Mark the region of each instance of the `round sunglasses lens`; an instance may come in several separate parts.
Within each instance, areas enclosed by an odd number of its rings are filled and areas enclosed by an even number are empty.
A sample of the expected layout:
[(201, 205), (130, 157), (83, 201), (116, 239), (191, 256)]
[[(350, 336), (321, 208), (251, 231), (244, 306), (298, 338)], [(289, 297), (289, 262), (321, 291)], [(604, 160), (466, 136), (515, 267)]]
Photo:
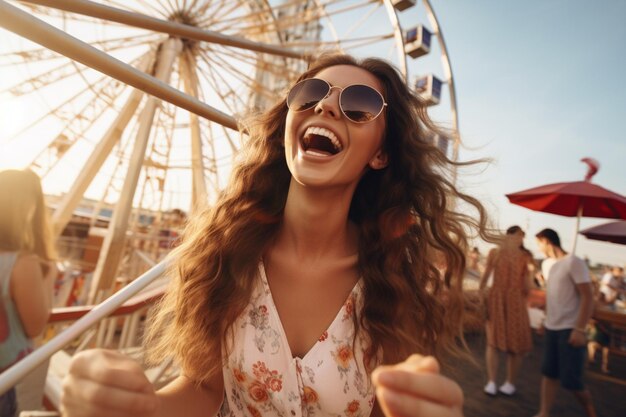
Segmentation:
[(377, 91), (370, 87), (363, 85), (352, 85), (343, 90), (341, 97), (341, 105), (345, 115), (351, 120), (358, 123), (369, 122), (378, 116), (382, 110), (384, 105), (384, 101), (382, 97)]
[(290, 91), (287, 97), (287, 106), (293, 111), (303, 111), (312, 108), (321, 100), (325, 97), (328, 92), (329, 88), (328, 84), (322, 80), (312, 78), (297, 83)]

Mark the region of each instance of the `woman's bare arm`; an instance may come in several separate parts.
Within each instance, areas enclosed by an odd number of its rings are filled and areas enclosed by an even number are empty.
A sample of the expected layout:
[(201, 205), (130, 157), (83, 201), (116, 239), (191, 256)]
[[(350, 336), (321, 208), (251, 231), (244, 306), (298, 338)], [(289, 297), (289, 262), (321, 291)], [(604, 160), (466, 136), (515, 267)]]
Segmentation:
[(28, 337), (33, 338), (41, 334), (47, 324), (51, 309), (51, 295), (52, 287), (48, 281), (50, 276), (43, 276), (39, 258), (35, 255), (22, 255), (17, 258), (12, 272), (10, 289), (12, 298), (15, 302), (16, 308), (25, 332)]

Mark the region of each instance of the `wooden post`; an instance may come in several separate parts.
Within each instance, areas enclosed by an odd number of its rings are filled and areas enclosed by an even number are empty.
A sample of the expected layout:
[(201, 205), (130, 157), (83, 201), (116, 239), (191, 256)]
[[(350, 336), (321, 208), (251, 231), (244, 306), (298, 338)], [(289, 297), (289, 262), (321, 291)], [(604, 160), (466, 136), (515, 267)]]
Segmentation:
[[(126, 234), (134, 196), (145, 155), (146, 150), (156, 108), (159, 102), (156, 98), (150, 97), (147, 101), (140, 117), (138, 130), (133, 149), (129, 166), (118, 203), (116, 205), (102, 248), (95, 271), (89, 294), (89, 303), (94, 304), (98, 302), (112, 290), (114, 283), (124, 251)], [(183, 45), (181, 40), (177, 38), (170, 38), (162, 44), (156, 59), (156, 78), (166, 83), (169, 79), (174, 62), (181, 52)]]
[[(205, 180), (205, 171), (198, 115), (190, 112), (191, 154), (192, 182), (192, 201), (191, 210), (194, 211), (206, 203), (208, 197)], [(181, 68), (181, 74), (183, 79), (185, 92), (193, 97), (198, 98), (198, 83), (193, 55), (189, 52), (181, 56), (180, 64)]]

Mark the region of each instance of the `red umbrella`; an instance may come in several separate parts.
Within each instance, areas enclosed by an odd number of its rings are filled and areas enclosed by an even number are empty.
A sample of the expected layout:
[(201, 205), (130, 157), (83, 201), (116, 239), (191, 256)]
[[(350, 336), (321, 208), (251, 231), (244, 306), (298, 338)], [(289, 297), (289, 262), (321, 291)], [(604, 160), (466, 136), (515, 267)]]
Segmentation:
[(589, 239), (597, 240), (626, 245), (626, 221), (616, 221), (603, 224), (586, 229), (579, 233), (582, 234)]
[(550, 184), (506, 195), (511, 203), (519, 205), (538, 211), (572, 217), (577, 216), (626, 219), (626, 197), (608, 190), (598, 185), (584, 181), (570, 182)]
[(587, 163), (590, 169), (585, 181), (558, 183), (546, 185), (506, 195), (510, 202), (533, 210), (577, 218), (573, 253), (575, 250), (581, 216), (607, 218), (626, 219), (626, 197), (606, 189), (590, 182), (591, 178), (598, 170), (598, 165), (596, 161), (586, 158), (582, 161)]

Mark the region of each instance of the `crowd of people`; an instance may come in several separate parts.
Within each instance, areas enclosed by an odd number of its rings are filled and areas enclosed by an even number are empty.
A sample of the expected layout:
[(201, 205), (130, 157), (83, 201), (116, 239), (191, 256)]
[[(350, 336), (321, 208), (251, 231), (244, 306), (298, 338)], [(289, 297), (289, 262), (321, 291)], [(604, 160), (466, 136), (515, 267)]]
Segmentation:
[[(469, 277), (479, 273), (480, 279), (479, 287), (485, 304), (486, 318), (485, 330), (487, 346), (485, 354), (487, 381), (483, 391), (490, 396), (500, 395), (513, 396), (517, 389), (515, 383), (524, 355), (533, 349), (532, 332), (529, 320), (528, 297), (531, 289), (543, 290), (546, 298), (545, 315), (536, 332), (542, 336), (544, 350), (541, 371), (542, 375), (540, 409), (537, 417), (549, 417), (559, 385), (573, 393), (582, 406), (588, 416), (597, 416), (591, 397), (583, 382), (583, 376), (586, 363), (593, 363), (601, 350), (601, 371), (608, 374), (611, 323), (592, 319), (593, 308), (602, 306), (610, 308), (626, 299), (626, 280), (623, 267), (617, 266), (605, 266), (602, 276), (590, 273), (587, 259), (582, 259), (563, 250), (557, 233), (551, 229), (544, 229), (535, 236), (537, 249), (545, 258), (537, 262), (523, 244), (525, 234), (519, 226), (513, 226), (507, 229), (500, 244), (489, 252), (483, 262), (476, 247), (468, 255)], [(496, 380), (499, 358), (502, 353), (507, 357), (506, 378), (498, 387)]]

